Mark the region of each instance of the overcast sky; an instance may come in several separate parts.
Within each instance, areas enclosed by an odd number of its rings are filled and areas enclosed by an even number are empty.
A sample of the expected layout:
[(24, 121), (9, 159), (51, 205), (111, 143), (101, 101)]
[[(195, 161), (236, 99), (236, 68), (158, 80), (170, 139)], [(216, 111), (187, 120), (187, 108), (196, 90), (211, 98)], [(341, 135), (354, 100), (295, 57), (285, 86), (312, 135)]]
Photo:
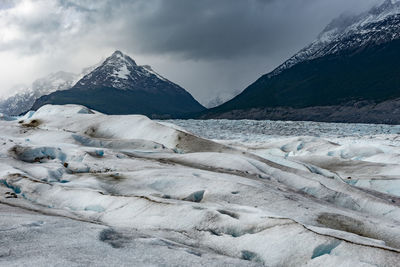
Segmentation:
[(203, 104), (218, 95), (224, 97), (239, 92), (262, 75), (272, 70), (297, 51), (312, 41), (325, 26), (334, 18), (343, 13), (359, 13), (384, 0), (95, 0), (0, 0), (0, 96), (11, 95), (10, 88), (18, 84), (29, 84), (36, 79), (55, 71), (61, 70), (78, 73), (85, 67), (95, 64), (118, 49), (131, 56), (139, 64), (147, 64), (162, 75), (185, 88)]

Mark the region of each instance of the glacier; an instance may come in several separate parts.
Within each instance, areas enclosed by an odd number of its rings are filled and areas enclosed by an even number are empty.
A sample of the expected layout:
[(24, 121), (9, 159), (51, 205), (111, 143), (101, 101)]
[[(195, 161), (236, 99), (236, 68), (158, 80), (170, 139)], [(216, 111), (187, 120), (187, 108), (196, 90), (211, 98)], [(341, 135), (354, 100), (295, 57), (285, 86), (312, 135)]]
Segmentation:
[(395, 266), (400, 261), (400, 239), (399, 126), (297, 122), (245, 121), (211, 120), (207, 121), (190, 120), (154, 121), (140, 115), (106, 115), (79, 105), (45, 105), (35, 112), (12, 120), (0, 119), (0, 264), (10, 266), (33, 265), (81, 266), (85, 265), (108, 266), (112, 265), (133, 266), (322, 266)]

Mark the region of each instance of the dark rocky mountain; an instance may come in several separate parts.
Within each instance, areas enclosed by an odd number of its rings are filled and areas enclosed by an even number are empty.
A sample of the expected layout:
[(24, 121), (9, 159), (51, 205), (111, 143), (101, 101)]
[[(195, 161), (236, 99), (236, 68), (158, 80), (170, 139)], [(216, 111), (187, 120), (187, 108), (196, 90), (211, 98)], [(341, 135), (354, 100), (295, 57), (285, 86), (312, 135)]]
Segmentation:
[(99, 66), (76, 83), (71, 89), (52, 93), (41, 97), (34, 103), (32, 109), (35, 110), (46, 104), (80, 104), (107, 114), (141, 114), (149, 116), (153, 118), (168, 118), (179, 117), (189, 113), (199, 112), (205, 109), (202, 105), (197, 102), (189, 93), (179, 86), (161, 76), (152, 70), (150, 66), (138, 66), (133, 59), (119, 51), (116, 51)]
[(288, 60), (272, 72), (263, 76), (230, 101), (203, 114), (202, 118), (259, 119), (288, 120), (304, 120), (342, 122), (354, 122), (387, 123), (396, 124), (400, 123), (400, 1), (388, 0), (381, 5), (361, 15), (352, 17), (341, 16), (328, 25), (315, 41)]

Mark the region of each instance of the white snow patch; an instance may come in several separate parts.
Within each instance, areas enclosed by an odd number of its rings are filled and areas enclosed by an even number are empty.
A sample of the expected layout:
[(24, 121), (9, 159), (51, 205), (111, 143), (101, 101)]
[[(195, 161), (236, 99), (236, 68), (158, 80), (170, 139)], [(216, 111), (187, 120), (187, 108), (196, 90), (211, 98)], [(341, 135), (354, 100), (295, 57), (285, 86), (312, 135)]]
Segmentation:
[(127, 67), (128, 66), (124, 65), (116, 72), (114, 72), (114, 75), (119, 78), (122, 79), (129, 79), (130, 73), (130, 72)]

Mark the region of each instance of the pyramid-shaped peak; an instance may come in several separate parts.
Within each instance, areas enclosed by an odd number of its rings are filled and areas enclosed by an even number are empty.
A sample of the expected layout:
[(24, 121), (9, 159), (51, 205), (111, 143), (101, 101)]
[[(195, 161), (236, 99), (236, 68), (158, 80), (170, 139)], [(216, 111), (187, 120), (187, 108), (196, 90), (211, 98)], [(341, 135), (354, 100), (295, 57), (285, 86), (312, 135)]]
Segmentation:
[(118, 50), (116, 50), (111, 56), (106, 59), (105, 64), (112, 64), (119, 63), (126, 64), (130, 65), (135, 66), (137, 65), (135, 61), (130, 57), (122, 52)]
[(124, 54), (119, 50), (118, 50), (114, 51), (115, 52), (111, 55), (114, 56), (124, 56)]
[(117, 49), (113, 54), (106, 59), (102, 64), (86, 75), (76, 83), (80, 86), (83, 86), (87, 88), (92, 87), (92, 88), (102, 86), (124, 90), (130, 90), (139, 88), (138, 84), (144, 83), (148, 85), (153, 85), (144, 89), (156, 91), (160, 84), (161, 83), (169, 83), (176, 89), (180, 90), (178, 87), (151, 69), (151, 67), (147, 65), (141, 66), (137, 65), (135, 61), (127, 55)]
[(166, 79), (154, 71), (148, 66), (138, 66), (132, 58), (117, 49), (105, 61), (81, 78), (71, 89), (44, 96), (34, 104), (34, 109), (51, 102), (55, 99), (56, 103), (77, 103), (85, 105), (105, 113), (114, 114), (143, 114), (151, 116), (160, 114), (164, 118), (167, 113), (167, 116), (184, 113), (198, 112), (204, 109), (190, 94), (178, 85)]

